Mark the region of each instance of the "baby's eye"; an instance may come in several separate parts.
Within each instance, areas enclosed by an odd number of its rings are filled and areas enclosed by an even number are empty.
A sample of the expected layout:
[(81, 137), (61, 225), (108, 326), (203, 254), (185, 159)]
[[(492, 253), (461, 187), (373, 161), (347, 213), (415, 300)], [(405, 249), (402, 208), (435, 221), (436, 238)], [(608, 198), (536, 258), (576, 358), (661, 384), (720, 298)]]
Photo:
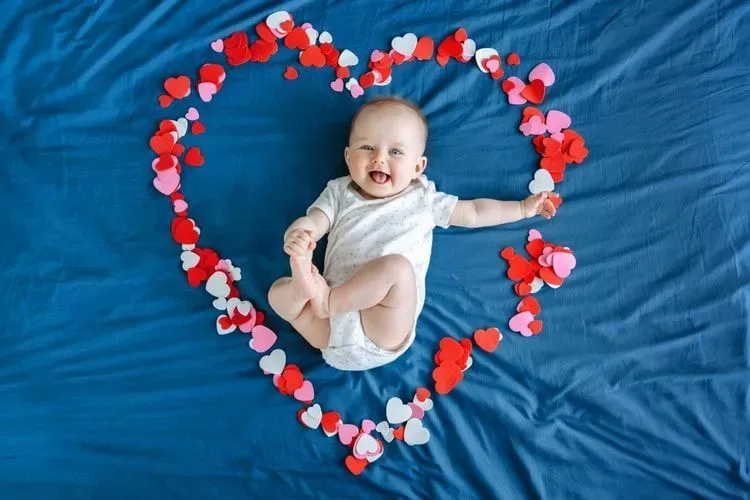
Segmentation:
[(373, 150), (372, 146), (368, 145), (364, 145), (359, 148), (361, 149), (369, 151)]
[(395, 155), (401, 155), (403, 154), (402, 151), (396, 148), (392, 148), (394, 149), (391, 149), (390, 154)]

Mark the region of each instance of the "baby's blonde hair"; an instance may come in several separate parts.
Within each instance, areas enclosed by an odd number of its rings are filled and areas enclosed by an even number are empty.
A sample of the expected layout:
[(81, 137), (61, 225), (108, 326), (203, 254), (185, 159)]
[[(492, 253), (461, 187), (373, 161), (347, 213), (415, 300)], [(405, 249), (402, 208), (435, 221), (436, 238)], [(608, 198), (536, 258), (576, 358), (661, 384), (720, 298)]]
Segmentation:
[(362, 105), (355, 113), (351, 122), (350, 131), (354, 129), (354, 126), (358, 118), (364, 110), (371, 108), (391, 106), (403, 106), (409, 109), (416, 114), (422, 124), (424, 133), (424, 140), (426, 145), (428, 134), (428, 123), (424, 114), (417, 104), (409, 100), (396, 96), (377, 96)]

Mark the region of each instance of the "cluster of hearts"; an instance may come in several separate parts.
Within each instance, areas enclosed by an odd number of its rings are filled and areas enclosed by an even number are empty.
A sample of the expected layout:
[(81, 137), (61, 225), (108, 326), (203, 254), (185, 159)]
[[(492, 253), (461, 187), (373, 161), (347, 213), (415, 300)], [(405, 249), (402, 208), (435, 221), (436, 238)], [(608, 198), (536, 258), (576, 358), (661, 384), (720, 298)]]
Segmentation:
[[(276, 343), (277, 335), (263, 324), (265, 316), (246, 300), (242, 300), (236, 284), (241, 278), (241, 271), (228, 259), (221, 259), (215, 250), (197, 246), (201, 230), (188, 215), (188, 204), (180, 190), (181, 158), (186, 165), (200, 167), (206, 160), (197, 146), (186, 149), (180, 142), (189, 130), (194, 136), (206, 131), (196, 108), (190, 107), (185, 115), (175, 120), (163, 119), (148, 143), (157, 156), (152, 163), (154, 189), (170, 198), (175, 215), (171, 226), (172, 237), (182, 248), (181, 259), (188, 283), (194, 287), (204, 285), (220, 315), (216, 318), (216, 330), (221, 336), (238, 330), (250, 335), (249, 347), (259, 353), (267, 353)], [(250, 44), (244, 31), (211, 43), (213, 50), (225, 53), (229, 65), (236, 66), (249, 61), (265, 62), (278, 50), (277, 39), (283, 39), (286, 47), (300, 50), (300, 63), (305, 67), (334, 67), (337, 79), (331, 84), (333, 90), (342, 91), (344, 87), (356, 98), (369, 86), (390, 84), (392, 67), (414, 59), (427, 60), (433, 57), (434, 43), (430, 37), (417, 38), (412, 32), (393, 39), (390, 51), (372, 51), (368, 72), (358, 79), (349, 78), (349, 67), (358, 64), (358, 58), (350, 50), (336, 50), (329, 32), (318, 33), (309, 23), (296, 28), (290, 14), (280, 10), (256, 26), (259, 39)], [(412, 446), (426, 443), (431, 435), (420, 421), (432, 407), (429, 389), (419, 388), (411, 401), (405, 404), (395, 396), (386, 404), (386, 420), (379, 423), (366, 419), (359, 425), (344, 423), (337, 411), (324, 412), (314, 400), (315, 388), (295, 364), (287, 364), (284, 350), (276, 349), (261, 357), (259, 365), (280, 393), (294, 398), (306, 405), (298, 411), (297, 418), (303, 426), (313, 429), (320, 427), (328, 437), (338, 436), (340, 442), (351, 449), (344, 463), (355, 476), (383, 455), (383, 444), (398, 440)], [(539, 290), (545, 283), (554, 288), (559, 287), (576, 263), (570, 249), (544, 242), (537, 230), (531, 230), (526, 248), (532, 259), (524, 259), (507, 247), (500, 255), (508, 261), (508, 278), (517, 282), (513, 290), (523, 298), (510, 322), (510, 329), (527, 337), (541, 332), (542, 322), (535, 317), (542, 311), (538, 302), (528, 295)], [(551, 191), (562, 179), (566, 163), (582, 163), (588, 153), (582, 137), (570, 128), (570, 116), (553, 109), (545, 115), (535, 107), (525, 107), (519, 129), (525, 135), (534, 135), (533, 143), (542, 158), (539, 170), (529, 187), (532, 192)], [(463, 378), (463, 373), (472, 366), (472, 338), (458, 341), (446, 336), (440, 341), (432, 376), (435, 392), (447, 395)], [(479, 69), (496, 80), (503, 77), (502, 62), (496, 49), (478, 48), (462, 27), (441, 42), (437, 49), (436, 61), (443, 66), (451, 59), (464, 63), (476, 58)], [(542, 103), (546, 88), (554, 84), (554, 72), (543, 62), (531, 71), (528, 84), (513, 76), (501, 82), (511, 104)], [(226, 75), (222, 64), (208, 63), (200, 66), (196, 89), (202, 102), (209, 102), (222, 88)], [(159, 96), (160, 106), (167, 107), (176, 99), (186, 99), (191, 93), (192, 81), (183, 75), (164, 81), (165, 94)], [(474, 331), (473, 342), (485, 351), (493, 352), (503, 337), (497, 328)], [(506, 60), (509, 65), (521, 64), (517, 54), (510, 54)], [(284, 73), (288, 79), (296, 78), (297, 71), (290, 66)], [(558, 207), (563, 200), (554, 193), (551, 200)]]

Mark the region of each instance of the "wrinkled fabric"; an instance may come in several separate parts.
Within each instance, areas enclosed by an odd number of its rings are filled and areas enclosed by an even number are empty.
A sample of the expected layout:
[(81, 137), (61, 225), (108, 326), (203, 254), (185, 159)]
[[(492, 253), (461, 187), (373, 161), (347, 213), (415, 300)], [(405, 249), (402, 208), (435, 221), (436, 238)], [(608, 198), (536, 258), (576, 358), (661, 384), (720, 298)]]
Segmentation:
[[(521, 65), (504, 69), (523, 78), (537, 62), (548, 62), (558, 77), (540, 108), (566, 111), (592, 153), (582, 165), (570, 165), (557, 190), (565, 201), (556, 218), (475, 230), (436, 230), (426, 298), (413, 346), (394, 363), (362, 374), (336, 371), (268, 308), (266, 293), (273, 281), (289, 273), (281, 236), (331, 179), (345, 174), (343, 152), (352, 115), (363, 100), (330, 91), (333, 70), (300, 68), (295, 53), (282, 47), (269, 63), (227, 68), (225, 85), (208, 105), (193, 95), (162, 110), (156, 101), (166, 77), (186, 74), (195, 81), (200, 64), (225, 61), (208, 44), (239, 29), (249, 31), (278, 5), (274, 2), (82, 1), (0, 0), (0, 123), (2, 244), (0, 248), (0, 497), (10, 498), (745, 498), (750, 487), (748, 328), (750, 289), (750, 98), (749, 3), (741, 0), (456, 2), (298, 1), (277, 3), (359, 55), (358, 76), (371, 50), (410, 30), (439, 40), (463, 26), (478, 45), (521, 55)], [(347, 450), (334, 438), (302, 428), (295, 417), (301, 403), (277, 393), (243, 334), (216, 336), (216, 312), (206, 291), (188, 287), (170, 231), (172, 204), (153, 189), (149, 138), (162, 118), (182, 116), (190, 105), (197, 107), (208, 132), (182, 141), (200, 147), (207, 160), (201, 168), (185, 167), (182, 183), (191, 215), (201, 228), (201, 242), (242, 268), (242, 294), (270, 315), (266, 323), (279, 334), (278, 345), (315, 385), (316, 401), (354, 423), (383, 420), (385, 402), (393, 395), (410, 400), (416, 387), (431, 386), (432, 357), (442, 336), (463, 338), (479, 327), (500, 326), (506, 337), (493, 355), (478, 351), (464, 379), (449, 396), (437, 396), (423, 423), (432, 435), (426, 446), (387, 445), (383, 457), (356, 479), (343, 467)], [(418, 101), (430, 122), (427, 175), (443, 190), (467, 198), (522, 199), (540, 158), (518, 129), (521, 111), (475, 63), (439, 65), (433, 61), (396, 66), (391, 86), (367, 89), (366, 96), (394, 93)], [(544, 332), (528, 339), (509, 332), (506, 325), (518, 301), (497, 251), (511, 245), (520, 253), (532, 226), (548, 240), (572, 248), (579, 264), (560, 289), (539, 291)], [(281, 77), (287, 65), (299, 67), (300, 77), (291, 83)]]

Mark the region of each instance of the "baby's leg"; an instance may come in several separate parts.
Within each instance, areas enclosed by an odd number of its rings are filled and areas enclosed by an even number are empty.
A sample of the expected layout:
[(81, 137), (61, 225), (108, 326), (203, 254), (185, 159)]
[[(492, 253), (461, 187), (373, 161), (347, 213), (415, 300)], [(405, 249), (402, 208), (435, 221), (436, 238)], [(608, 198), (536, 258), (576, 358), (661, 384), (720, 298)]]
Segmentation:
[(293, 328), (298, 332), (314, 347), (320, 349), (328, 347), (330, 332), (330, 324), (329, 320), (316, 317), (311, 308), (310, 299), (318, 288), (318, 279), (323, 280), (309, 259), (297, 256), (291, 256), (290, 261), (292, 277), (281, 278), (274, 283), (268, 293), (269, 302), (274, 311), (281, 317), (292, 324)]
[(406, 258), (400, 255), (387, 255), (371, 261), (365, 265), (348, 281), (333, 290), (327, 287), (314, 295), (311, 300), (312, 309), (318, 317), (327, 317), (353, 311), (360, 311), (363, 328), (370, 339), (381, 348), (388, 350), (395, 350), (401, 346), (413, 329), (415, 321), (416, 299), (416, 280), (412, 266)]

